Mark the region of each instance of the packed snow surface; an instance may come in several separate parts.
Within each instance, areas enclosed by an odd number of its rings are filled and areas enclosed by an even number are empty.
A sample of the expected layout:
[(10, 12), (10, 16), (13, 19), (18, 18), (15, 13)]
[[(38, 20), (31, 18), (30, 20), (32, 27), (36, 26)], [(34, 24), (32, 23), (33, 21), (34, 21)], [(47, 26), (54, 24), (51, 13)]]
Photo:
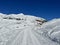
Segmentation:
[(0, 13), (0, 45), (60, 45), (60, 19), (54, 19), (50, 21), (47, 22), (46, 20), (40, 17), (37, 17), (29, 15), (25, 15), (21, 13), (22, 14), (8, 14), (10, 15)]

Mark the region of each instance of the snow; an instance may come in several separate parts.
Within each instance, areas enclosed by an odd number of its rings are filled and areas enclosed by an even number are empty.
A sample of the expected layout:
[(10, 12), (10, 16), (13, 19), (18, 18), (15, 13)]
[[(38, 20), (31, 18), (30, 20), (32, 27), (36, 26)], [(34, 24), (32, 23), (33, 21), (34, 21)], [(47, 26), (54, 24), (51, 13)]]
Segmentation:
[(60, 19), (54, 19), (50, 21), (46, 23), (45, 23), (40, 27), (44, 29), (42, 30), (45, 30), (46, 31), (49, 38), (54, 41), (58, 43), (60, 43)]
[[(19, 14), (8, 14), (10, 15), (0, 13), (0, 45), (60, 45), (60, 34), (59, 36), (60, 32), (60, 19), (54, 19), (50, 21), (46, 22), (44, 21), (47, 21), (43, 18), (29, 15), (24, 15), (23, 13)], [(42, 23), (43, 22), (45, 23)]]

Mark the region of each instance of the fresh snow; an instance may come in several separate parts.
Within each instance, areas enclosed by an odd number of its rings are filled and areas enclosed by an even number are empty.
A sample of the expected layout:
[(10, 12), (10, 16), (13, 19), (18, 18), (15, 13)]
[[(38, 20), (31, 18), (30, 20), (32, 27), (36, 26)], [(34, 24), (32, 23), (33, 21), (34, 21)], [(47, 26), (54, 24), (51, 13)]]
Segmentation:
[(60, 45), (60, 19), (54, 19), (50, 21), (46, 22), (46, 20), (44, 18), (32, 16), (30, 15), (24, 15), (23, 13), (19, 14), (8, 14), (10, 15), (0, 13), (0, 45)]

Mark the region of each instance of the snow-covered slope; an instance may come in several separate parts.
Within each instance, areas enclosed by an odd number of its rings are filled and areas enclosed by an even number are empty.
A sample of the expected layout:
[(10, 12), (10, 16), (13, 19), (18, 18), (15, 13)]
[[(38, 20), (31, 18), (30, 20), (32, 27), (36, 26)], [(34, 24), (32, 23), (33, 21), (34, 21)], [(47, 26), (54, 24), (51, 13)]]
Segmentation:
[(47, 36), (53, 41), (59, 43), (60, 43), (60, 19), (54, 19), (50, 21), (46, 23), (45, 23), (40, 27), (44, 29), (43, 30), (47, 32)]
[(60, 44), (60, 34), (59, 36), (60, 32), (60, 28), (58, 27), (60, 27), (59, 22), (60, 24), (60, 19), (55, 19), (51, 21), (48, 21), (48, 22), (44, 19), (40, 17), (37, 17), (29, 15), (25, 15), (21, 13), (22, 14), (8, 14), (10, 15), (0, 13), (0, 45), (60, 45), (59, 42)]

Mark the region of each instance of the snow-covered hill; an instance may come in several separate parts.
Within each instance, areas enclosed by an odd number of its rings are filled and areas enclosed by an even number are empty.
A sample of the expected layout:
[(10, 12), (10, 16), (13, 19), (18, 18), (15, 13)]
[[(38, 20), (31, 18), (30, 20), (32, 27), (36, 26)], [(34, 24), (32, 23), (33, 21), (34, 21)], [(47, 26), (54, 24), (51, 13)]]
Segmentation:
[(50, 21), (47, 22), (46, 20), (40, 17), (37, 17), (29, 15), (25, 15), (21, 13), (22, 14), (8, 14), (10, 15), (0, 13), (0, 45), (60, 45), (60, 34), (59, 36), (60, 32), (60, 19), (54, 19)]

